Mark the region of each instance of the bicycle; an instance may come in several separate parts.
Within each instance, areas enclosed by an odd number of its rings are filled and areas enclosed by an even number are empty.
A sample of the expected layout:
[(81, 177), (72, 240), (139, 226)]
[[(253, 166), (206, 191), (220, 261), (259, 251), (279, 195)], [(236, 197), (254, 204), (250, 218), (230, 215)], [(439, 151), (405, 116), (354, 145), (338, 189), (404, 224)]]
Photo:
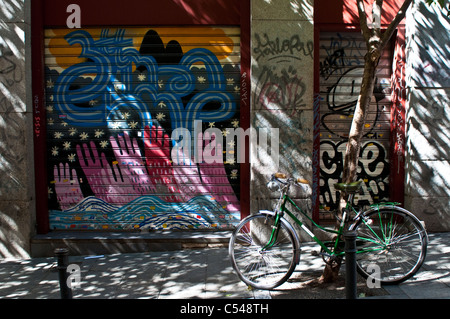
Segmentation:
[[(379, 266), (379, 272), (375, 278), (382, 284), (397, 284), (411, 278), (421, 267), (425, 259), (428, 241), (428, 235), (422, 223), (410, 212), (398, 206), (400, 203), (390, 202), (374, 204), (367, 210), (358, 209), (352, 205), (354, 196), (360, 189), (362, 181), (335, 184), (336, 189), (348, 195), (346, 206), (342, 211), (342, 219), (337, 216), (339, 225), (334, 229), (320, 226), (301, 209), (288, 195), (289, 190), (292, 185), (308, 184), (308, 180), (289, 178), (283, 173), (275, 173), (267, 185), (271, 191), (281, 191), (274, 211), (262, 211), (244, 218), (233, 231), (229, 243), (229, 253), (232, 265), (240, 279), (248, 285), (258, 289), (273, 289), (287, 281), (300, 261), (301, 250), (299, 236), (290, 222), (285, 217), (285, 213), (297, 224), (320, 246), (323, 260), (327, 263), (341, 262), (345, 255), (343, 234), (347, 231), (356, 231), (357, 235), (356, 241), (357, 271), (366, 279), (372, 275), (375, 265)], [(334, 235), (335, 239), (328, 241), (322, 241), (285, 206), (289, 203), (320, 230)]]

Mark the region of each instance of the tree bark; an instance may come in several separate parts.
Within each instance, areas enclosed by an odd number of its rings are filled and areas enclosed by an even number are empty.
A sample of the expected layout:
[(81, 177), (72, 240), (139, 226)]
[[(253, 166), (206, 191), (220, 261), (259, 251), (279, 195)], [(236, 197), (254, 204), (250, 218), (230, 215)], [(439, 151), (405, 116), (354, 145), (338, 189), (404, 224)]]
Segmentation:
[[(363, 77), (360, 92), (354, 113), (348, 141), (344, 158), (342, 182), (348, 183), (353, 182), (356, 178), (358, 163), (361, 141), (363, 135), (365, 122), (368, 108), (372, 98), (375, 81), (375, 74), (381, 54), (378, 48), (372, 47), (372, 50), (365, 55), (365, 63)], [(327, 283), (336, 281), (341, 265), (341, 259), (331, 264), (326, 264), (322, 275), (319, 281)], [(341, 192), (339, 207), (339, 214), (342, 218), (342, 211), (346, 204), (347, 195)]]
[[(368, 52), (365, 56), (365, 61), (363, 79), (361, 86), (360, 93), (355, 109), (344, 158), (342, 182), (349, 183), (356, 180), (361, 141), (364, 131), (364, 126), (368, 109), (373, 93), (375, 82), (375, 75), (382, 51), (389, 41), (398, 25), (405, 16), (406, 12), (413, 0), (405, 0), (398, 12), (383, 34), (381, 32), (381, 17), (383, 0), (373, 0), (372, 13), (373, 20), (370, 27), (368, 26), (364, 0), (356, 0), (359, 16), (361, 31), (365, 40)], [(326, 265), (322, 274), (319, 280), (324, 283), (336, 281), (342, 260), (337, 261)], [(342, 211), (346, 204), (347, 194), (341, 193), (339, 207), (339, 214), (342, 218)]]
[(379, 59), (379, 53), (373, 53), (378, 51), (374, 51), (374, 52), (366, 54), (363, 78), (361, 89), (355, 109), (344, 159), (342, 182), (348, 183), (353, 182), (356, 178), (361, 138), (362, 138), (364, 130), (364, 126), (367, 114), (366, 110), (368, 109), (373, 93), (375, 81), (375, 74)]

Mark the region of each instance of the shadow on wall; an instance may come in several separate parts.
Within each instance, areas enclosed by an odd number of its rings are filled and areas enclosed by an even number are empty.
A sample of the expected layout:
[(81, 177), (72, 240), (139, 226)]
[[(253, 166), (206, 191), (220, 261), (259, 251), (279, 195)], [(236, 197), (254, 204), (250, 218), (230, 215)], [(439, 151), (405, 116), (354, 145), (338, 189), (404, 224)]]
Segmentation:
[(429, 231), (450, 231), (449, 205), (450, 201), (449, 195), (450, 185), (448, 178), (450, 174), (450, 167), (449, 163), (450, 151), (448, 146), (450, 142), (450, 68), (448, 62), (450, 58), (450, 35), (448, 31), (450, 27), (450, 21), (438, 6), (429, 7), (423, 1), (413, 7), (410, 19), (412, 23), (406, 23), (409, 30), (407, 49), (409, 69), (407, 72), (410, 86), (409, 107), (407, 111), (407, 136), (409, 149), (407, 155), (406, 204), (420, 219), (424, 220)]
[(32, 181), (32, 174), (29, 161), (33, 159), (31, 143), (31, 130), (26, 131), (26, 127), (32, 127), (31, 119), (26, 112), (25, 47), (25, 23), (17, 22), (25, 13), (23, 1), (8, 1), (0, 7), (0, 18), (2, 22), (0, 26), (0, 177), (0, 257), (26, 257), (28, 248), (31, 229), (30, 201), (31, 197), (30, 192)]
[[(271, 151), (259, 148), (251, 153), (251, 212), (274, 209), (280, 193), (269, 191), (266, 185), (273, 173), (280, 172), (296, 178), (303, 178), (310, 181), (310, 185), (303, 188), (292, 187), (290, 197), (311, 217), (312, 211), (313, 132), (314, 116), (313, 105), (314, 51), (313, 2), (308, 0), (276, 1), (252, 1), (252, 24), (251, 37), (252, 41), (251, 54), (252, 58), (251, 73), (251, 103), (250, 126), (256, 129), (278, 129), (278, 161), (274, 161)], [(270, 135), (268, 144), (272, 143)]]

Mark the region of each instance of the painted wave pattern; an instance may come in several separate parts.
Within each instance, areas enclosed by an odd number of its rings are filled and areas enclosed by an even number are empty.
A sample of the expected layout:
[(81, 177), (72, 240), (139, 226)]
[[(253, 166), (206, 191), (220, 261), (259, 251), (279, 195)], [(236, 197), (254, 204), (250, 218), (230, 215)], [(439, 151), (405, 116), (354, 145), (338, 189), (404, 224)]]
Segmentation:
[(54, 229), (92, 229), (127, 230), (138, 229), (142, 230), (165, 229), (226, 229), (233, 228), (240, 220), (239, 211), (233, 214), (226, 210), (209, 195), (203, 195), (195, 197), (185, 203), (179, 203), (167, 202), (155, 196), (150, 195), (140, 197), (123, 206), (112, 205), (101, 199), (92, 196), (84, 199), (72, 208), (62, 211), (50, 210), (50, 226)]

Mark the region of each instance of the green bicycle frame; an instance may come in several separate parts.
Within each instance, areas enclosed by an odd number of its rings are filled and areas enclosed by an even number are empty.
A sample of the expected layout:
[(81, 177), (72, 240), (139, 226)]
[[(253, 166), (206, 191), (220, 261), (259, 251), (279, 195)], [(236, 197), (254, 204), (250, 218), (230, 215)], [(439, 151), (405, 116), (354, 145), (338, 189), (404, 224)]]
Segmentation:
[[(384, 242), (386, 247), (391, 243), (386, 239), (392, 238), (393, 231), (393, 214), (387, 224), (389, 225), (387, 228), (387, 233), (385, 233), (385, 228), (381, 226), (381, 230), (383, 238), (380, 237), (363, 218), (363, 222), (370, 231), (376, 240), (368, 238), (363, 238), (357, 237), (363, 240), (372, 242), (372, 243), (376, 244)], [(380, 203), (369, 205), (372, 207), (376, 207), (379, 213), (380, 206), (387, 207), (389, 206), (394, 207), (401, 203), (395, 202), (383, 202), (385, 203)], [(384, 249), (384, 245), (380, 247), (376, 248), (363, 249), (357, 252), (358, 253), (377, 251)], [(379, 224), (382, 226), (383, 222), (380, 214), (379, 217)]]
[[(316, 243), (318, 243), (325, 252), (330, 255), (339, 256), (344, 255), (344, 251), (336, 253), (336, 249), (341, 241), (340, 237), (343, 233), (343, 231), (345, 224), (345, 217), (343, 218), (337, 231), (336, 230), (320, 226), (301, 209), (288, 195), (284, 195), (282, 201), (280, 208), (275, 217), (275, 225), (279, 225), (280, 219), (285, 213), (293, 219), (295, 223), (299, 225)], [(325, 232), (332, 233), (337, 235), (333, 246), (333, 250), (331, 250), (326, 246), (324, 242), (319, 239), (312, 233), (310, 229), (301, 222), (286, 206), (287, 203), (289, 203), (295, 207), (299, 211), (311, 222), (319, 229)], [(263, 250), (267, 249), (273, 246), (278, 235), (279, 229), (281, 227), (275, 227), (272, 231), (271, 236), (268, 242), (264, 247)], [(353, 207), (347, 202), (346, 210), (351, 209), (355, 211)]]
[[(285, 213), (311, 237), (316, 243), (320, 245), (323, 251), (330, 256), (343, 256), (345, 251), (338, 251), (339, 244), (342, 244), (342, 237), (347, 221), (348, 214), (352, 213), (356, 214), (352, 221), (356, 223), (362, 214), (355, 209), (352, 204), (354, 193), (349, 194), (340, 224), (337, 230), (320, 226), (301, 209), (287, 194), (289, 186), (282, 191), (281, 205), (275, 212), (275, 225), (272, 230), (270, 238), (268, 242), (261, 250), (269, 249), (274, 245), (279, 233), (281, 219)], [(394, 230), (393, 227), (393, 214), (390, 218), (390, 221), (383, 221), (381, 216), (378, 212), (379, 221), (379, 225), (385, 224), (387, 227), (381, 227), (382, 232), (379, 236), (364, 218), (361, 220), (375, 237), (371, 238), (357, 236), (357, 240), (369, 242), (376, 244), (369, 247), (363, 247), (356, 252), (356, 254), (364, 253), (383, 250), (390, 245), (390, 239)], [(327, 246), (328, 240), (326, 243), (317, 238), (312, 231), (289, 210), (286, 206), (288, 202), (295, 208), (315, 226), (320, 230), (329, 233), (337, 235), (332, 246)], [(400, 204), (396, 202), (385, 202), (371, 205), (372, 209), (376, 209), (380, 212), (380, 207), (384, 208), (396, 206)]]
[[(344, 230), (346, 216), (343, 216), (342, 220), (339, 226), (338, 230), (328, 228), (320, 226), (311, 218), (286, 194), (283, 196), (282, 203), (279, 210), (275, 216), (275, 225), (279, 225), (281, 218), (285, 213), (293, 219), (295, 223), (299, 225), (315, 242), (319, 244), (324, 251), (331, 256), (344, 256), (345, 251), (338, 252), (336, 253), (339, 243), (341, 243), (341, 236)], [(299, 220), (286, 206), (287, 202), (292, 205), (316, 227), (325, 232), (332, 233), (337, 235), (334, 241), (333, 248), (332, 250), (326, 246), (324, 242), (317, 238), (306, 225)], [(371, 242), (377, 244), (384, 241), (384, 245), (377, 245), (376, 247), (366, 248), (356, 251), (357, 254), (383, 250), (385, 245), (389, 245), (389, 243), (381, 239), (363, 219), (363, 223), (369, 228), (378, 241), (369, 238), (357, 237), (357, 239)], [(272, 231), (271, 236), (267, 244), (263, 248), (263, 250), (267, 249), (273, 246), (278, 235), (279, 229), (281, 227), (275, 227)], [(379, 208), (381, 206), (390, 206), (394, 207), (400, 203), (394, 202), (388, 202), (384, 203), (379, 203), (370, 206)], [(348, 199), (344, 213), (345, 214), (350, 211), (350, 210), (357, 214), (357, 212), (351, 204), (351, 199)], [(390, 238), (392, 234), (392, 216), (389, 222), (388, 234), (382, 233), (384, 238)], [(382, 224), (381, 217), (380, 215), (380, 224)]]

